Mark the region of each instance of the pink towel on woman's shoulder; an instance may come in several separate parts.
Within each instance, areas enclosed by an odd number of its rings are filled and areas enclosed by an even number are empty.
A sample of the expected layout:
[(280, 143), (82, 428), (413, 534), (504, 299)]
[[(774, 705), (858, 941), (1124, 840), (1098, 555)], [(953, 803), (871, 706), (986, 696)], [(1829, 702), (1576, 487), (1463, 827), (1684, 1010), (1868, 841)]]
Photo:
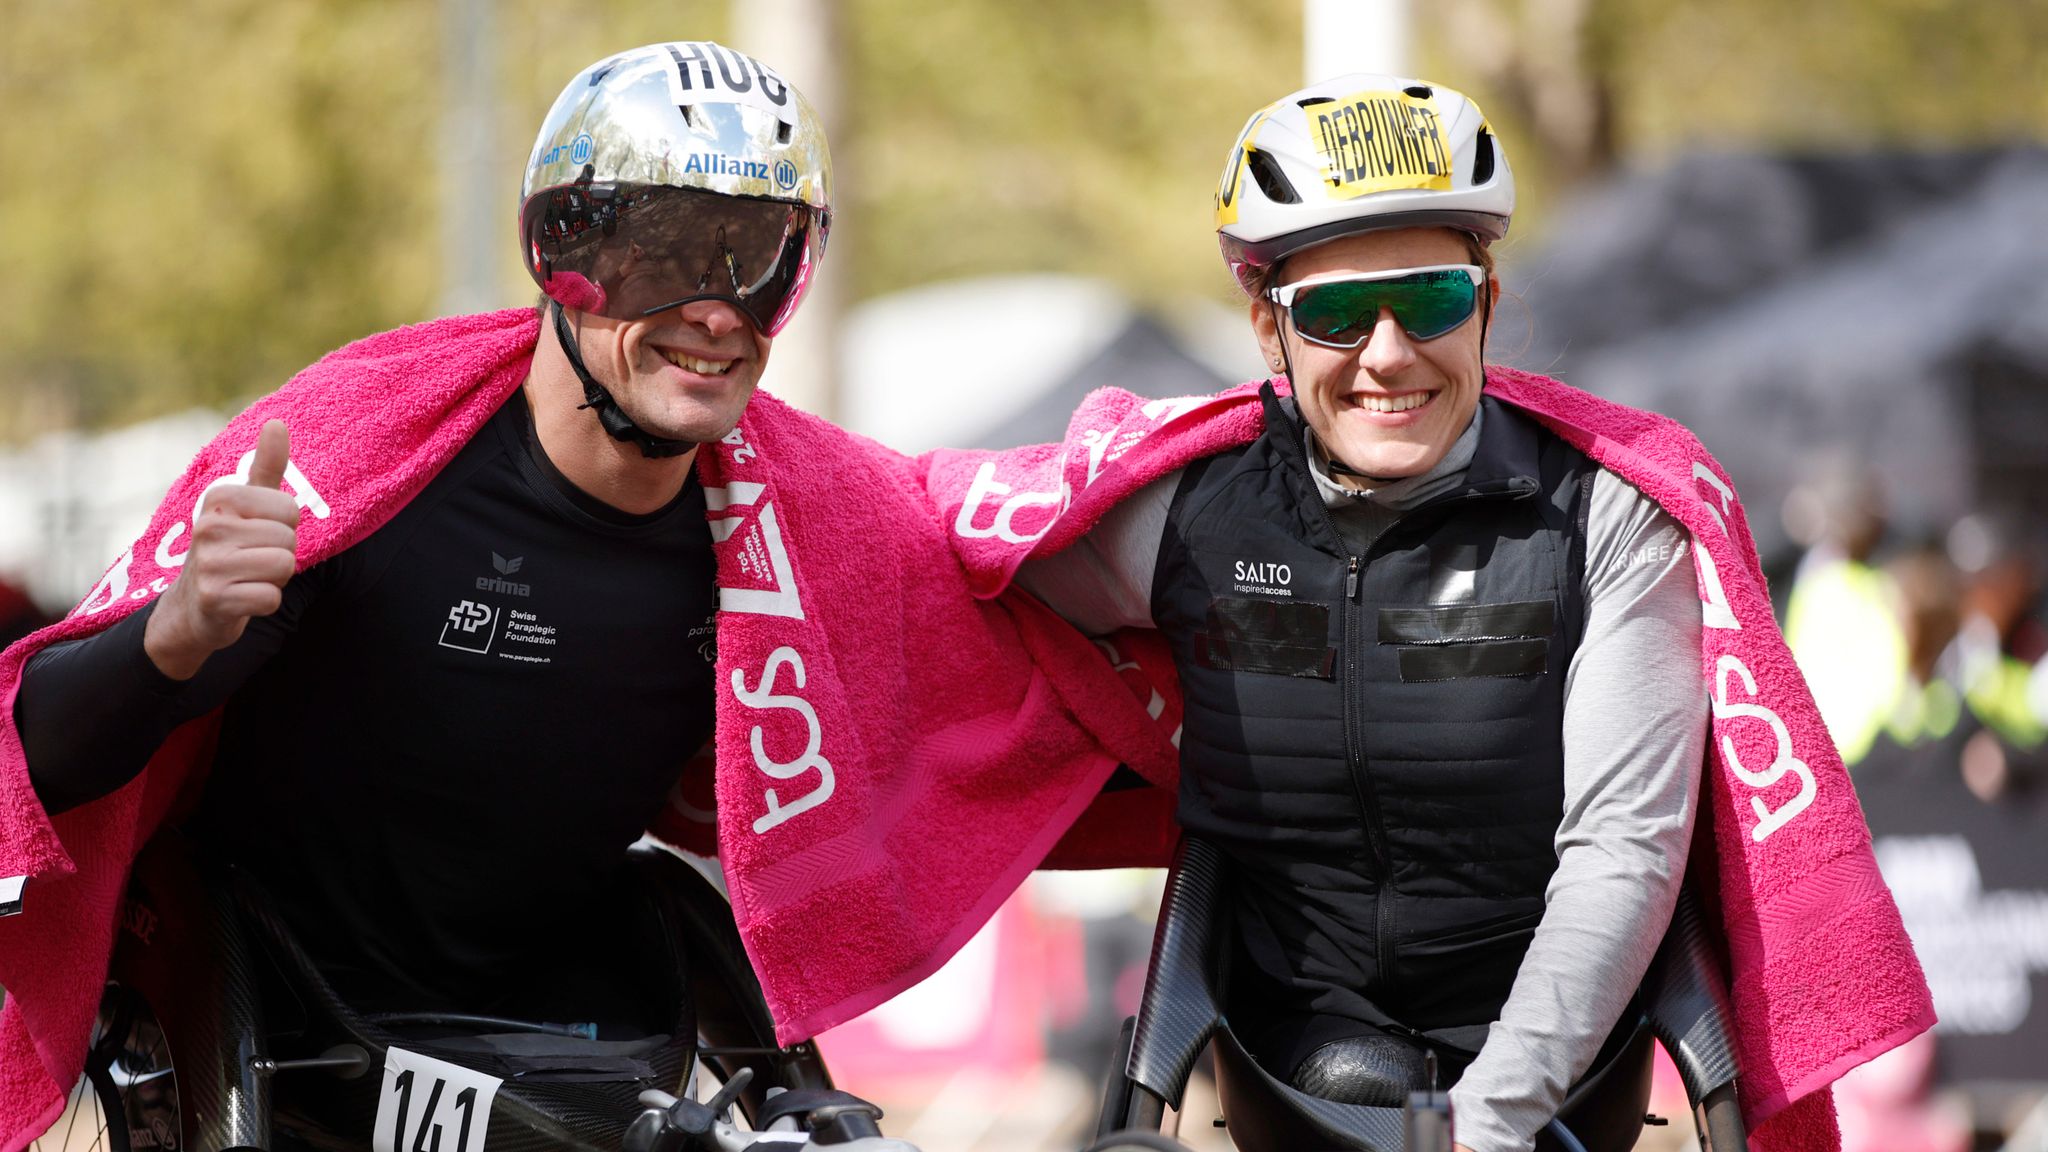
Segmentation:
[[(1713, 763), (1707, 774), (1715, 885), (1727, 938), (1742, 1065), (1742, 1096), (1760, 1148), (1808, 1151), (1838, 1144), (1827, 1085), (1846, 1071), (1933, 1025), (1933, 1004), (1897, 909), (1875, 865), (1861, 812), (1847, 774), (1775, 623), (1744, 511), (1722, 469), (1687, 430), (1670, 419), (1618, 405), (1541, 376), (1492, 367), (1487, 386), (1659, 502), (1691, 532), (1703, 614), (1702, 679), (1711, 702)], [(1056, 550), (1083, 533), (1113, 502), (1186, 460), (1249, 440), (1262, 425), (1255, 383), (1212, 397), (1148, 402), (1115, 390), (1095, 393), (1076, 412), (1063, 445), (1033, 449), (1036, 471), (1011, 469), (1018, 454), (940, 452), (930, 457), (934, 488), (978, 591), (988, 595), (1004, 587), (1027, 552)]]
[(1616, 404), (1533, 374), (1498, 368), (1489, 370), (1489, 391), (1530, 411), (1569, 442), (1652, 497), (1690, 531), (1703, 610), (1702, 674), (1711, 704), (1710, 816), (1740, 1049), (1744, 1103), (1765, 1148), (1808, 1149), (1836, 1144), (1832, 1110), (1822, 1089), (1850, 1069), (1922, 1033), (1936, 1021), (1932, 1000), (1895, 903), (1877, 868), (1868, 832), (1849, 776), (1778, 628), (1745, 513), (1727, 476), (1691, 433), (1670, 419)]

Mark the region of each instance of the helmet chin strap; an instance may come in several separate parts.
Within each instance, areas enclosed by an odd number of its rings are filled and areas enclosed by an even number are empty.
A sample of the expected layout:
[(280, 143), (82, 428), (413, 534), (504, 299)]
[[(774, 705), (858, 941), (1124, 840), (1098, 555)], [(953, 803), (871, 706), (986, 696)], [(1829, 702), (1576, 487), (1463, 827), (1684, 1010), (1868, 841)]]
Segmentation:
[(693, 442), (656, 437), (639, 428), (619, 406), (613, 397), (589, 372), (581, 356), (579, 343), (566, 318), (564, 309), (559, 301), (550, 301), (556, 336), (574, 372), (583, 386), (585, 401), (579, 408), (594, 409), (605, 431), (614, 439), (636, 444), (644, 456), (650, 458), (666, 458), (680, 455), (696, 446)]

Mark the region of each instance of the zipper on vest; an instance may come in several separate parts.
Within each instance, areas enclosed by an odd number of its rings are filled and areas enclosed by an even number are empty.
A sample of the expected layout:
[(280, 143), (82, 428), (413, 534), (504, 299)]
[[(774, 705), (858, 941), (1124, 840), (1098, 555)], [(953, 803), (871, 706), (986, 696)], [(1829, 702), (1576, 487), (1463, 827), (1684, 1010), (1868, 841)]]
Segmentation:
[(1347, 561), (1346, 592), (1343, 604), (1345, 669), (1343, 711), (1346, 761), (1360, 805), (1360, 812), (1377, 871), (1378, 889), (1375, 898), (1375, 957), (1381, 988), (1391, 991), (1392, 981), (1391, 860), (1383, 820), (1362, 742), (1363, 708), (1360, 667), (1362, 612), (1357, 602), (1362, 557), (1354, 556)]
[[(1362, 554), (1352, 554), (1347, 560), (1342, 624), (1345, 676), (1343, 696), (1343, 722), (1346, 760), (1358, 798), (1372, 855), (1378, 872), (1378, 890), (1375, 900), (1375, 955), (1382, 996), (1394, 991), (1394, 932), (1391, 862), (1384, 823), (1363, 745), (1363, 699), (1360, 684), (1361, 635), (1360, 572), (1385, 540), (1417, 513), (1468, 500), (1499, 498), (1522, 499), (1535, 495), (1540, 485), (1525, 476), (1466, 487), (1400, 513), (1367, 543)], [(1310, 497), (1333, 541), (1344, 542), (1333, 517), (1314, 486), (1313, 477), (1308, 477)]]
[[(1367, 545), (1364, 554), (1348, 558), (1344, 615), (1346, 674), (1344, 699), (1346, 750), (1366, 821), (1366, 829), (1380, 877), (1375, 906), (1375, 947), (1381, 996), (1395, 993), (1395, 937), (1398, 930), (1393, 909), (1391, 859), (1383, 817), (1362, 742), (1364, 697), (1359, 689), (1359, 662), (1365, 639), (1357, 634), (1364, 624), (1360, 595), (1360, 572), (1380, 546), (1417, 513), (1464, 501), (1498, 498), (1521, 499), (1535, 493), (1538, 485), (1519, 476), (1503, 484), (1471, 487), (1442, 496), (1396, 515)], [(1334, 537), (1342, 539), (1327, 508), (1317, 502)]]

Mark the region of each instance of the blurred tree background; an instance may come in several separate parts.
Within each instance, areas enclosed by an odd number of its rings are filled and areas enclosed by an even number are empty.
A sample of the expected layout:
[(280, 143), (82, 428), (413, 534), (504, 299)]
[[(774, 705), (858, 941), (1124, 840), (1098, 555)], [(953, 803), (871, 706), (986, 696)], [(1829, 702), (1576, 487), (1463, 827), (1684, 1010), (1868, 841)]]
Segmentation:
[[(440, 293), (441, 0), (0, 1), (0, 221), (0, 442), (59, 426), (115, 424), (196, 404), (226, 404), (271, 387), (321, 353), (361, 334), (432, 316)], [(843, 101), (835, 147), (843, 205), (834, 238), (852, 300), (949, 277), (1022, 269), (1104, 275), (1144, 297), (1188, 291), (1229, 294), (1209, 233), (1209, 197), (1224, 150), (1252, 109), (1301, 83), (1299, 5), (1218, 0), (845, 0), (837, 6)], [(1819, 0), (1790, 6), (1765, 0), (1441, 0), (1417, 5), (1418, 71), (1473, 93), (1509, 141), (1525, 202), (1516, 235), (1539, 234), (1546, 202), (1618, 163), (1698, 145), (1811, 149), (1946, 146), (2048, 138), (2048, 95), (2038, 53), (2048, 42), (2048, 0)], [(661, 39), (727, 36), (730, 4), (716, 0), (628, 0), (582, 5), (505, 0), (493, 6), (503, 198), (472, 209), (504, 222), (503, 304), (530, 300), (511, 234), (519, 171), (546, 104), (575, 70), (611, 50)]]

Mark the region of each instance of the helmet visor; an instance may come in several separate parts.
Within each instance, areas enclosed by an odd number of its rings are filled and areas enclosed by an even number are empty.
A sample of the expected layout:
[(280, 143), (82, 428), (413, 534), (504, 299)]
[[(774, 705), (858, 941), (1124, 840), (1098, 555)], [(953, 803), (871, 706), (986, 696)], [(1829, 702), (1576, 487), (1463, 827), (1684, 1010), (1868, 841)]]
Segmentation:
[(809, 283), (826, 234), (826, 215), (804, 204), (658, 185), (597, 184), (556, 187), (530, 197), (521, 214), (527, 268), (546, 295), (567, 307), (622, 320), (639, 319), (695, 300), (716, 299), (735, 305), (762, 333), (773, 336), (786, 324)]

